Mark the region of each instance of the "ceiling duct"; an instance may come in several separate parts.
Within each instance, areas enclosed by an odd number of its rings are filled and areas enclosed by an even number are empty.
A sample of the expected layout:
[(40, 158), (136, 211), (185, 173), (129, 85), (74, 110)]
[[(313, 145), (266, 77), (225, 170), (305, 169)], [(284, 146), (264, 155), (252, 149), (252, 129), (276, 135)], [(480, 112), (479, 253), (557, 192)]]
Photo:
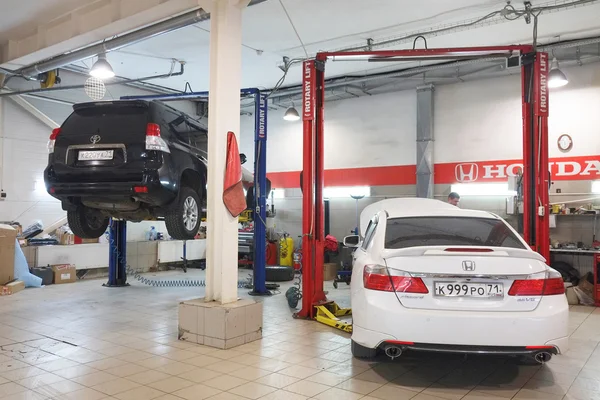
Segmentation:
[[(112, 51), (167, 33), (210, 19), (210, 14), (206, 12), (202, 9), (198, 9), (163, 21), (97, 44), (54, 57), (50, 59), (16, 70), (15, 74), (34, 79), (40, 74), (95, 56), (99, 54)], [(250, 6), (264, 2), (265, 0), (252, 0), (249, 5)]]

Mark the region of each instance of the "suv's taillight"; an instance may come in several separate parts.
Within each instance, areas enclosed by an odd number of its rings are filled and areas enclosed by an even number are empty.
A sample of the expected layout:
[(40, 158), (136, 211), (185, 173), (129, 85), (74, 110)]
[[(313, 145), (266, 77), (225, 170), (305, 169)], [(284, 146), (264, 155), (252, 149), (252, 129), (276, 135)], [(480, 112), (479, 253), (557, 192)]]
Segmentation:
[(170, 153), (170, 149), (166, 143), (161, 137), (160, 125), (153, 123), (148, 123), (146, 131), (146, 144), (145, 146), (146, 150), (150, 150), (161, 151), (165, 152)]
[(363, 274), (363, 282), (366, 289), (381, 291), (411, 293), (418, 293), (427, 294), (428, 290), (422, 279), (417, 277), (413, 277), (407, 272), (395, 270), (389, 270), (385, 267), (380, 265), (366, 265)]
[(515, 280), (512, 285), (508, 293), (509, 296), (539, 296), (560, 295), (565, 293), (564, 283), (561, 274), (553, 270), (545, 273), (535, 275), (522, 280)]
[(55, 142), (61, 131), (61, 128), (57, 128), (53, 129), (48, 142), (47, 146), (49, 154), (51, 154), (54, 152)]

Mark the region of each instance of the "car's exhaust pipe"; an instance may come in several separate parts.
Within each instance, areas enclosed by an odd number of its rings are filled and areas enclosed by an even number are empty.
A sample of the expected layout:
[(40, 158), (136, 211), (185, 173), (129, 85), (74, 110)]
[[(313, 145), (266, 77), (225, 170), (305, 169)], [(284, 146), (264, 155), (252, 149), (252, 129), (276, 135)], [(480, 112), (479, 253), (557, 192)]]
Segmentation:
[(535, 354), (534, 357), (535, 361), (540, 364), (543, 364), (551, 360), (552, 356), (552, 354), (548, 352), (543, 351)]
[(403, 351), (401, 347), (395, 346), (387, 346), (385, 349), (385, 354), (392, 360), (396, 359), (394, 358), (400, 357)]

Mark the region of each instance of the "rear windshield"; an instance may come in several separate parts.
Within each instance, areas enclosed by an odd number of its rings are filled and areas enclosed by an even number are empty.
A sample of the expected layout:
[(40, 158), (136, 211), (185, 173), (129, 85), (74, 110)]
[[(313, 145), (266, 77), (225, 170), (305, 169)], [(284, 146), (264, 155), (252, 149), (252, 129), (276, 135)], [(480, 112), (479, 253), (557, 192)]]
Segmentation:
[(410, 218), (392, 218), (387, 220), (385, 243), (385, 248), (394, 249), (421, 246), (478, 246), (505, 247), (522, 249), (526, 248), (502, 220), (479, 218), (455, 217), (412, 217)]
[(63, 124), (61, 134), (68, 135), (73, 135), (96, 132), (99, 130), (103, 132), (116, 131), (132, 131), (132, 130), (145, 132), (147, 121), (148, 123), (148, 108), (143, 106), (122, 105), (101, 105), (83, 108), (77, 110), (72, 113)]

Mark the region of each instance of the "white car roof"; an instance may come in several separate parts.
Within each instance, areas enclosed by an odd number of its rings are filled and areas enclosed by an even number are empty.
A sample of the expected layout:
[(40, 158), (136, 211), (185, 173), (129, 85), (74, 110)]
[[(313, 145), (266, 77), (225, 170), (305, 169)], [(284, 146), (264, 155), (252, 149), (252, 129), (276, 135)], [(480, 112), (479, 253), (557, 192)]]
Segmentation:
[(369, 222), (375, 215), (381, 211), (386, 211), (389, 218), (395, 218), (429, 216), (453, 216), (481, 218), (500, 218), (495, 215), (488, 212), (475, 210), (465, 210), (440, 200), (421, 198), (395, 198), (380, 201), (367, 206), (362, 212), (360, 218), (360, 225), (361, 235), (364, 237)]

